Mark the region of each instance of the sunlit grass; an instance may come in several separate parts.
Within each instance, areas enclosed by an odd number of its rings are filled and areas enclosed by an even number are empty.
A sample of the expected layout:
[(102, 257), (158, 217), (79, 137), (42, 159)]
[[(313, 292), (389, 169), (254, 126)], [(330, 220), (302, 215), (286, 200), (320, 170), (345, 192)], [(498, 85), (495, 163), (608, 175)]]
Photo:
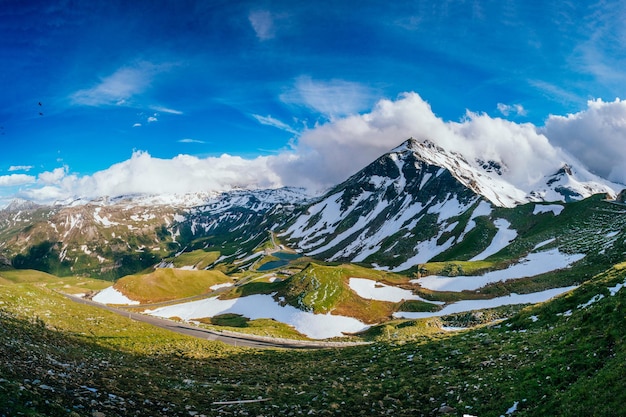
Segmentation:
[(212, 291), (210, 287), (218, 284), (233, 283), (233, 279), (218, 270), (187, 270), (171, 268), (159, 268), (147, 274), (132, 275), (121, 278), (115, 283), (114, 287), (131, 299), (144, 303), (155, 303), (168, 301), (210, 293)]
[[(161, 415), (166, 407), (170, 415), (189, 415), (190, 410), (199, 414), (272, 415), (431, 415), (444, 406), (454, 410), (451, 415), (500, 416), (517, 403), (517, 414), (527, 416), (618, 415), (626, 399), (622, 384), (626, 360), (625, 289), (617, 290), (626, 280), (626, 265), (620, 264), (599, 275), (570, 294), (542, 304), (526, 307), (507, 321), (458, 332), (443, 332), (440, 326), (446, 319), (395, 320), (369, 330), (366, 336), (376, 344), (320, 351), (289, 351), (244, 349), (170, 333), (96, 308), (75, 303), (44, 286), (31, 283), (0, 286), (0, 347), (5, 354), (0, 359), (0, 408), (5, 414), (60, 415), (79, 404), (91, 408), (77, 409), (78, 415), (90, 415), (106, 406), (120, 415)], [(268, 401), (219, 407), (213, 401), (259, 399)], [(236, 330), (246, 322), (224, 316)], [(80, 386), (94, 388), (95, 394)]]
[(200, 249), (189, 252), (185, 252), (173, 258), (166, 259), (166, 261), (170, 261), (178, 268), (189, 266), (199, 270), (204, 269), (215, 262), (220, 257), (220, 251), (207, 251)]
[(198, 322), (202, 323), (204, 327), (220, 331), (228, 331), (259, 336), (284, 339), (303, 340), (309, 339), (291, 326), (272, 319), (260, 319), (250, 320), (240, 315), (232, 314), (224, 314), (219, 316), (197, 319)]

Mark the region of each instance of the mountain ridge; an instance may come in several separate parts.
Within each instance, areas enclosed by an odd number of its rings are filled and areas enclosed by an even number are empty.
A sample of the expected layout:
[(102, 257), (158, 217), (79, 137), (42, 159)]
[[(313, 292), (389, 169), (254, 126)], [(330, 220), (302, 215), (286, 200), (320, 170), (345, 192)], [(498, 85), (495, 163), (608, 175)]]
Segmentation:
[(409, 270), (442, 254), (461, 243), (472, 233), (476, 233), (476, 218), (489, 217), (494, 210), (515, 208), (529, 203), (544, 204), (548, 196), (555, 198), (557, 202), (576, 201), (600, 192), (612, 196), (617, 193), (606, 184), (576, 180), (574, 168), (567, 166), (546, 178), (544, 189), (530, 193), (517, 188), (501, 177), (507, 165), (493, 161), (477, 161), (478, 168), (474, 167), (461, 154), (449, 152), (427, 140), (420, 142), (412, 138), (386, 153), (314, 202), (285, 228), (282, 237), (308, 255), (317, 256), (329, 261), (365, 262), (376, 268), (389, 269), (396, 272)]
[(406, 150), (413, 151), (429, 163), (446, 168), (463, 184), (484, 197), (497, 206), (504, 207), (512, 207), (530, 202), (570, 201), (588, 197), (594, 194), (605, 193), (614, 198), (619, 190), (614, 188), (626, 187), (621, 185), (610, 182), (592, 174), (580, 165), (574, 165), (574, 160), (570, 163), (564, 163), (556, 172), (545, 174), (542, 179), (530, 184), (530, 188), (517, 185), (504, 178), (507, 170), (505, 162), (477, 159), (470, 164), (459, 152), (450, 152), (428, 140), (420, 142), (411, 138), (390, 152), (398, 152)]
[(503, 223), (491, 215), (499, 209), (513, 209), (529, 203), (542, 204), (553, 197), (562, 202), (581, 200), (598, 191), (613, 196), (617, 193), (604, 183), (585, 181), (589, 176), (578, 179), (577, 166), (564, 166), (553, 175), (543, 176), (544, 187), (528, 193), (506, 182), (507, 166), (503, 161), (481, 160), (469, 161), (458, 153), (450, 152), (427, 140), (421, 142), (410, 138), (322, 195), (311, 196), (303, 189), (289, 187), (265, 190), (235, 190), (223, 193), (199, 193), (175, 195), (127, 195), (90, 200), (78, 199), (62, 204), (43, 206), (20, 200), (0, 211), (0, 255), (19, 267), (32, 267), (62, 274), (96, 274), (114, 279), (150, 266), (179, 252), (203, 249), (220, 251), (220, 262), (233, 262), (247, 258), (269, 242), (269, 231), (275, 231), (285, 243), (304, 254), (328, 261), (357, 262), (376, 268), (408, 273), (426, 261), (443, 258), (450, 250), (466, 261), (484, 251)]

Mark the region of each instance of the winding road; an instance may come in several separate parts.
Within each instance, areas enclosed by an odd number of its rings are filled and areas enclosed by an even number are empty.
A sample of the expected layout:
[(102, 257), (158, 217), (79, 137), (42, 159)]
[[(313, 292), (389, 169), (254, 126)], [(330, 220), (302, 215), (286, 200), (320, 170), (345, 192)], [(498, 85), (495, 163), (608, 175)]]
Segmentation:
[(219, 341), (234, 346), (254, 348), (306, 349), (338, 348), (357, 345), (363, 343), (305, 341), (282, 339), (268, 338), (257, 336), (238, 333), (226, 333), (214, 331), (170, 320), (158, 318), (153, 316), (133, 312), (120, 308), (113, 307), (87, 299), (67, 294), (63, 294), (72, 301), (92, 306), (112, 312), (129, 318), (136, 321), (143, 322), (158, 327), (185, 335), (213, 341)]

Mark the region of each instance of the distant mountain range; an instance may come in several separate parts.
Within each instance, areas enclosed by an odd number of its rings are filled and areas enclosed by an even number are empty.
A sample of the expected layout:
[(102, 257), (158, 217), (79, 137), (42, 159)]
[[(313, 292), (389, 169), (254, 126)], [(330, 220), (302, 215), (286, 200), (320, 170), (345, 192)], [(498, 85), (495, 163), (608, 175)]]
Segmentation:
[[(8, 404), (9, 414), (61, 415), (71, 409), (96, 415), (96, 410), (139, 410), (136, 414), (169, 415), (177, 403), (181, 413), (195, 413), (189, 392), (201, 391), (206, 410), (264, 415), (326, 412), (333, 409), (370, 415), (460, 415), (465, 411), (478, 415), (616, 415), (623, 408), (624, 316), (626, 277), (626, 192), (571, 163), (547, 175), (531, 172), (534, 181), (515, 182), (504, 161), (470, 160), (429, 143), (410, 139), (323, 194), (314, 197), (294, 188), (153, 196), (131, 195), (90, 200), (78, 199), (45, 206), (18, 199), (0, 212), (0, 329), (2, 346), (0, 405)], [(375, 343), (324, 352), (290, 352), (287, 368), (283, 352), (228, 351), (219, 345), (166, 336), (132, 320), (68, 301), (60, 291), (132, 311), (196, 325), (202, 338), (218, 332), (236, 332), (235, 340), (250, 338), (345, 339)], [(258, 383), (261, 374), (269, 384)], [(158, 397), (173, 392), (169, 400)]]
[[(531, 189), (523, 190), (505, 180), (505, 166), (502, 162), (477, 160), (470, 163), (458, 154), (450, 153), (428, 141), (420, 142), (410, 139), (389, 153), (384, 155), (330, 191), (325, 196), (306, 208), (286, 229), (284, 236), (308, 254), (326, 259), (368, 263), (401, 271), (432, 259), (446, 259), (445, 253), (478, 233), (476, 218), (489, 216), (495, 208), (516, 208), (526, 203), (569, 202), (586, 198), (599, 193), (613, 199), (616, 194), (614, 185), (592, 175), (583, 169), (565, 166), (553, 175), (546, 176)], [(456, 255), (467, 260), (488, 241), (488, 232), (484, 240)], [(582, 172), (582, 178), (577, 177), (577, 172)]]
[(289, 246), (303, 254), (322, 260), (356, 262), (382, 269), (411, 272), (427, 261), (453, 259), (468, 260), (485, 250), (503, 226), (497, 220), (529, 209), (519, 209), (557, 202), (562, 205), (598, 194), (614, 200), (618, 195), (620, 186), (601, 179), (578, 166), (567, 165), (524, 188), (510, 181), (505, 161), (481, 160), (468, 161), (458, 153), (450, 152), (428, 141), (409, 139), (321, 196), (309, 197), (303, 189), (287, 188), (271, 190), (239, 190), (223, 193), (201, 193), (172, 196), (120, 196), (90, 200), (76, 199), (47, 206), (41, 206), (25, 200), (16, 200), (0, 212), (0, 253), (4, 263), (19, 268), (33, 268), (62, 275), (85, 274), (114, 278), (139, 271), (177, 253), (198, 249), (220, 248), (220, 262), (233, 266), (237, 260), (249, 256), (269, 241), (271, 231)]

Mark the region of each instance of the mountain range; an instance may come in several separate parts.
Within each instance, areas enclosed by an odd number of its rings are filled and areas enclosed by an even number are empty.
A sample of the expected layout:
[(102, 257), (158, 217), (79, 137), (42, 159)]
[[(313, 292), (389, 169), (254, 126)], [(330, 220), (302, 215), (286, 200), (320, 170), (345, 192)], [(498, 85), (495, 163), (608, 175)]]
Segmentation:
[(565, 205), (599, 194), (614, 201), (621, 190), (620, 186), (595, 176), (580, 166), (565, 165), (556, 172), (543, 176), (525, 188), (509, 180), (505, 161), (481, 160), (468, 161), (460, 154), (448, 151), (428, 141), (409, 139), (322, 195), (309, 197), (303, 189), (287, 188), (271, 190), (236, 190), (224, 193), (200, 193), (175, 196), (119, 196), (90, 200), (76, 199), (48, 206), (41, 206), (25, 200), (16, 200), (0, 212), (0, 258), (5, 264), (20, 268), (32, 268), (63, 275), (84, 274), (113, 279), (142, 270), (178, 253), (199, 249), (220, 248), (220, 262), (231, 265), (238, 259), (251, 255), (270, 239), (269, 231), (300, 253), (320, 260), (362, 263), (375, 268), (399, 272), (412, 272), (422, 263), (435, 260), (470, 260), (487, 248), (502, 228), (508, 213), (519, 211), (551, 211), (540, 207), (549, 204)]
[[(515, 180), (504, 161), (466, 158), (427, 142), (410, 139), (319, 196), (294, 188), (151, 196), (129, 195), (87, 200), (78, 198), (46, 206), (18, 199), (0, 212), (0, 343), (0, 415), (220, 415), (321, 415), (340, 413), (347, 415), (619, 415), (624, 403), (624, 302), (626, 282), (626, 204), (624, 187), (602, 180), (571, 161), (550, 173), (529, 173), (532, 181)], [(232, 338), (319, 339), (356, 342), (356, 346), (318, 351), (254, 351), (171, 334), (135, 320), (71, 301), (64, 293), (125, 309), (194, 325), (203, 339), (211, 332), (235, 332)]]

